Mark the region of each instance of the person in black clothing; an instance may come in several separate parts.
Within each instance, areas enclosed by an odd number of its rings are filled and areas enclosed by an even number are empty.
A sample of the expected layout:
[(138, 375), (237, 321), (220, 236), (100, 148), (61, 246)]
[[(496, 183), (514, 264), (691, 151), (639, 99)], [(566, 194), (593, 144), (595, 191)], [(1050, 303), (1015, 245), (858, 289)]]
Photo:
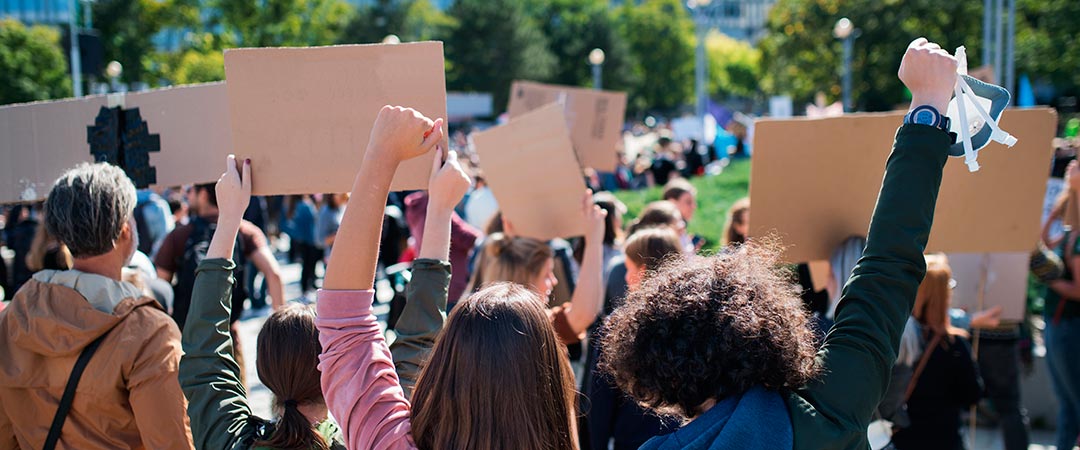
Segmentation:
[(917, 368), (910, 383), (907, 407), (910, 426), (902, 428), (893, 435), (893, 442), (898, 450), (961, 450), (965, 448), (960, 432), (961, 422), (960, 411), (975, 404), (982, 396), (982, 383), (966, 339), (967, 332), (952, 326), (949, 319), (949, 304), (952, 292), (949, 286), (952, 274), (945, 256), (928, 256), (926, 277), (919, 288), (912, 314), (920, 325), (926, 343), (923, 352), (931, 352), (922, 371)]

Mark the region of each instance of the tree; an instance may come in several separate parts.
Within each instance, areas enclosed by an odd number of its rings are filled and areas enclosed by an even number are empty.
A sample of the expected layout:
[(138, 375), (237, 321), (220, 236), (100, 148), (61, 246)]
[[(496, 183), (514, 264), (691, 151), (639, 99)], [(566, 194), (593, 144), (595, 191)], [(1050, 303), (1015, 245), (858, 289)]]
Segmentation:
[(171, 27), (188, 27), (197, 24), (199, 13), (199, 0), (99, 0), (92, 3), (93, 26), (101, 32), (105, 61), (114, 60), (118, 61), (125, 67), (120, 79), (125, 82), (147, 82), (153, 84), (153, 73), (152, 66), (156, 63), (155, 46), (151, 39), (162, 30)]
[(72, 92), (67, 63), (59, 43), (60, 35), (55, 29), (42, 26), (25, 27), (22, 23), (13, 19), (2, 19), (0, 23), (0, 104), (56, 99), (71, 96)]
[(706, 51), (709, 63), (708, 75), (710, 96), (719, 97), (728, 97), (732, 96), (748, 98), (757, 96), (760, 92), (759, 82), (761, 74), (761, 52), (746, 42), (737, 40), (718, 32), (713, 31), (706, 37)]
[(316, 46), (337, 43), (354, 10), (344, 0), (212, 0), (214, 6), (210, 9), (212, 16), (208, 29), (212, 30), (221, 27), (221, 47), (237, 46), (246, 47), (291, 46)]
[(586, 59), (593, 48), (599, 48), (605, 52), (605, 61), (603, 65), (603, 88), (611, 90), (626, 90), (634, 83), (630, 50), (626, 42), (619, 37), (613, 12), (605, 0), (533, 0), (526, 4), (529, 16), (536, 19), (541, 30), (548, 39), (548, 49), (555, 56), (556, 66), (550, 81), (558, 84), (578, 86), (592, 86), (592, 69)]
[(671, 111), (685, 104), (692, 98), (694, 78), (694, 25), (682, 3), (678, 0), (645, 0), (638, 4), (627, 2), (618, 10), (619, 36), (629, 45), (633, 61), (631, 73), (640, 81), (630, 89), (629, 111), (639, 113), (650, 110)]
[(1016, 68), (1019, 73), (1028, 73), (1036, 83), (1050, 84), (1055, 87), (1059, 95), (1080, 95), (1080, 73), (1077, 69), (1080, 65), (1080, 41), (1075, 32), (1076, 17), (1080, 17), (1080, 3), (1073, 0), (1017, 0)]
[(833, 26), (842, 17), (848, 17), (861, 33), (854, 43), (852, 71), (853, 75), (853, 96), (856, 108), (871, 111), (890, 110), (905, 101), (905, 89), (896, 76), (902, 53), (913, 39), (924, 36), (951, 51), (962, 45), (967, 46), (970, 66), (978, 67), (981, 44), (982, 14), (981, 2), (944, 2), (932, 0), (781, 0), (771, 10), (767, 24), (768, 34), (759, 44), (764, 62), (764, 87), (769, 93), (791, 95), (797, 103), (809, 103), (817, 92), (824, 92), (831, 101), (841, 97), (841, 42), (833, 36)]
[(388, 35), (395, 34), (403, 41), (419, 41), (436, 39), (444, 34), (448, 28), (452, 26), (453, 20), (433, 6), (429, 0), (377, 0), (358, 9), (352, 21), (347, 25), (340, 39), (340, 43), (379, 43)]
[(166, 68), (164, 76), (173, 84), (179, 85), (220, 81), (225, 80), (223, 52), (219, 51), (202, 51), (191, 49), (174, 54), (170, 59), (170, 63)]
[(512, 81), (518, 79), (547, 81), (554, 71), (557, 62), (547, 47), (547, 39), (532, 20), (524, 14), (523, 6), (515, 0), (457, 0), (450, 9), (449, 14), (458, 22), (451, 30), (445, 40), (445, 51), (448, 61), (447, 84), (450, 89), (492, 93), (495, 109), (500, 112), (506, 107)]

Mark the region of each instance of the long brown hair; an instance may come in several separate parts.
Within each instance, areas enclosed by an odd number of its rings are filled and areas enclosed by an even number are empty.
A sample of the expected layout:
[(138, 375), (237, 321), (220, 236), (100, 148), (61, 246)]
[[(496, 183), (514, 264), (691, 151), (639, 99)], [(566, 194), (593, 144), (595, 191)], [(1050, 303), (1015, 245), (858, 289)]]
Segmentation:
[(267, 319), (258, 335), (256, 365), (259, 378), (274, 395), (274, 406), (283, 412), (269, 440), (255, 442), (255, 446), (263, 446), (280, 449), (305, 449), (328, 450), (329, 446), (325, 440), (316, 430), (312, 422), (299, 411), (298, 406), (325, 404), (321, 389), (318, 357), (322, 350), (319, 340), (319, 334), (315, 324), (315, 313), (311, 307), (294, 305), (275, 312)]
[(734, 225), (744, 225), (746, 222), (746, 216), (750, 209), (750, 202), (749, 198), (742, 198), (734, 203), (728, 212), (722, 235), (723, 240), (722, 244), (725, 245), (733, 244), (740, 245), (746, 242), (747, 237), (735, 230)]
[(949, 313), (952, 291), (950, 284), (952, 279), (952, 272), (947, 259), (944, 255), (926, 255), (927, 267), (926, 275), (917, 292), (915, 305), (912, 314), (926, 331), (941, 335), (951, 341), (953, 336), (967, 336), (967, 331), (952, 326)]
[(656, 201), (649, 204), (631, 224), (628, 229), (628, 234), (632, 235), (643, 229), (660, 226), (669, 226), (673, 228), (677, 228), (683, 219), (677, 207), (672, 202), (666, 201)]
[(547, 316), (544, 300), (534, 291), (512, 283), (497, 283), (487, 287), (458, 303), (452, 311), (417, 382), (412, 400), (412, 436), (419, 449), (474, 449), (575, 450), (577, 441), (574, 380), (565, 345), (561, 344)]

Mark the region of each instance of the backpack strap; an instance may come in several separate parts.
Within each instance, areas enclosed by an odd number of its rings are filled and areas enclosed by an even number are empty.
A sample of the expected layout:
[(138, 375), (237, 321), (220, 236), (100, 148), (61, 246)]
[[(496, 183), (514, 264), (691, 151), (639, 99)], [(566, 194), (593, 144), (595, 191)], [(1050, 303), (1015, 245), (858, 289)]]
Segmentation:
[(913, 393), (918, 381), (930, 358), (933, 352), (941, 342), (943, 339), (943, 334), (935, 334), (925, 349), (914, 372), (906, 390), (903, 403), (907, 403)]
[(44, 445), (44, 450), (54, 450), (57, 444), (63, 427), (71, 407), (77, 386), (83, 373), (91, 358), (107, 335), (107, 331), (84, 348), (78, 358), (70, 375)]

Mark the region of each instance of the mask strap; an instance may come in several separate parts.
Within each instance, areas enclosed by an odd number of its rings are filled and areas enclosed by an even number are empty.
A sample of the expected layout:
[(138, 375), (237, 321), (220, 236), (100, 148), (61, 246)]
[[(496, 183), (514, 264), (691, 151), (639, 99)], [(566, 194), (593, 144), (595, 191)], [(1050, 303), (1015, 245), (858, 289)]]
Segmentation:
[(957, 103), (960, 122), (959, 126), (960, 136), (963, 145), (966, 163), (970, 172), (976, 172), (980, 168), (972, 144), (963, 91), (959, 82), (954, 85), (954, 91)]
[[(971, 98), (971, 102), (980, 116), (981, 116), (985, 123), (992, 130), (991, 139), (1012, 148), (1018, 140), (1015, 137), (1001, 129), (998, 124), (987, 112), (977, 100)], [(973, 91), (963, 77), (958, 77), (958, 83), (962, 88), (966, 95), (974, 97)]]

